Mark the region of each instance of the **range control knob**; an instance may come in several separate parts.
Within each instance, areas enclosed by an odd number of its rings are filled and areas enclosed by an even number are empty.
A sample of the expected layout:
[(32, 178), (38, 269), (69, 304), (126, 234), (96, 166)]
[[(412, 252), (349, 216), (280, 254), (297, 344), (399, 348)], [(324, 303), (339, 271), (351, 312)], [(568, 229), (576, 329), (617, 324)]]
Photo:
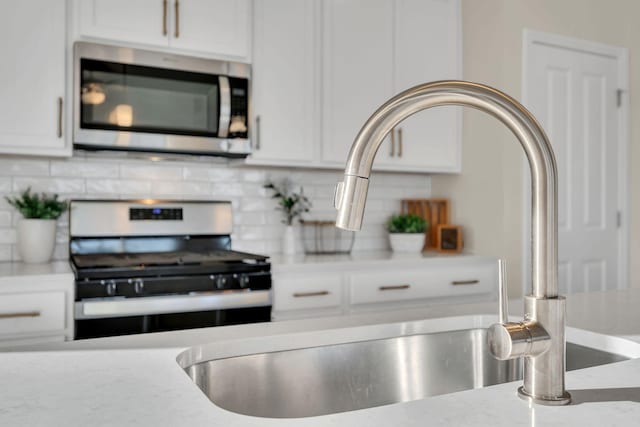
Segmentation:
[(134, 280), (134, 290), (137, 295), (139, 295), (143, 293), (144, 291), (144, 280), (139, 278)]
[(215, 280), (216, 286), (217, 288), (222, 290), (223, 288), (224, 290), (227, 285), (228, 281), (228, 279), (226, 276), (223, 275), (217, 276)]
[(116, 293), (116, 284), (115, 280), (110, 280), (105, 283), (101, 282), (102, 283), (104, 284), (105, 288), (105, 290), (108, 296), (114, 296)]
[(240, 287), (241, 288), (247, 288), (249, 285), (250, 280), (248, 275), (244, 274), (240, 274), (238, 280)]

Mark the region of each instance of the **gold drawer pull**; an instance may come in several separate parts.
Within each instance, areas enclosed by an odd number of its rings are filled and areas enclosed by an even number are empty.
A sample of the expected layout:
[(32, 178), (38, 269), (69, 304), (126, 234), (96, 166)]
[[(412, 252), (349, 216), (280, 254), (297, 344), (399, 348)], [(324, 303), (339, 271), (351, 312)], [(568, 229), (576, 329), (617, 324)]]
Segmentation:
[(329, 291), (323, 290), (325, 291), (307, 292), (295, 293), (294, 292), (293, 297), (298, 298), (302, 297), (306, 297), (323, 296), (328, 295), (331, 293)]
[(41, 313), (40, 311), (32, 311), (28, 312), (24, 312), (6, 313), (0, 313), (0, 319), (20, 318), (27, 317), (40, 317)]
[(407, 284), (401, 284), (403, 285), (384, 286), (380, 286), (379, 289), (380, 291), (397, 290), (409, 289), (411, 285)]
[(471, 280), (453, 281), (450, 283), (453, 285), (469, 285), (478, 284), (479, 282), (479, 280), (475, 279), (476, 280)]

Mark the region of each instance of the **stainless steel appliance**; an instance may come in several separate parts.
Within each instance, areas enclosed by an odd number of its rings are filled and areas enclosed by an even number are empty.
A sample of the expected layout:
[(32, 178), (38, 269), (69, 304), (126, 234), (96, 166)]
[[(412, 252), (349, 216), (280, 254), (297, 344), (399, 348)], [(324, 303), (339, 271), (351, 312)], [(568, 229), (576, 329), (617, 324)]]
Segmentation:
[(232, 213), (230, 202), (186, 201), (87, 201), (73, 200), (70, 205), (70, 260), (76, 277), (75, 330), (76, 339), (245, 323), (270, 321), (271, 305), (271, 282), (270, 265), (268, 257), (231, 250)]
[(251, 151), (249, 137), (249, 90), (250, 66), (246, 64), (184, 56), (144, 50), (79, 42), (74, 44), (74, 146), (78, 148), (209, 155), (232, 157), (246, 157)]

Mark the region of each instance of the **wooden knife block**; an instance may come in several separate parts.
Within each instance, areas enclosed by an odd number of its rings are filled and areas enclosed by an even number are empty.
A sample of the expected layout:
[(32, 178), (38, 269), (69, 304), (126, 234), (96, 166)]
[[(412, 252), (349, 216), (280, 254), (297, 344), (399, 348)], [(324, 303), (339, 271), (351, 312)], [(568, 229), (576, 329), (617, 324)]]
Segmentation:
[(428, 225), (425, 232), (426, 236), (423, 250), (437, 249), (437, 226), (441, 224), (449, 224), (449, 199), (403, 199), (401, 202), (401, 212), (404, 214), (415, 214), (421, 217), (427, 221)]

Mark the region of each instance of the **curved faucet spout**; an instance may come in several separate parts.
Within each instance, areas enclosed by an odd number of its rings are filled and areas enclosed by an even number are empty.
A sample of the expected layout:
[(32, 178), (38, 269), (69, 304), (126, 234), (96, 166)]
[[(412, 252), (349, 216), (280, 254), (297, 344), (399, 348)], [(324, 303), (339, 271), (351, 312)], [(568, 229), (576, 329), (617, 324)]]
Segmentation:
[[(532, 194), (532, 285), (531, 294), (525, 297), (525, 321), (517, 323), (506, 322), (494, 325), (488, 331), (489, 347), (494, 355), (502, 360), (524, 356), (524, 384), (519, 390), (520, 396), (531, 401), (548, 405), (563, 405), (570, 402), (570, 395), (566, 392), (564, 380), (565, 366), (565, 299), (558, 296), (557, 273), (557, 170), (553, 151), (545, 133), (532, 114), (513, 98), (491, 87), (464, 81), (440, 81), (416, 86), (399, 94), (380, 107), (366, 122), (355, 139), (348, 157), (344, 180), (336, 187), (335, 205), (338, 210), (336, 225), (344, 229), (359, 230), (362, 222), (367, 194), (369, 178), (376, 153), (387, 134), (402, 120), (422, 110), (441, 105), (456, 105), (472, 107), (492, 115), (508, 127), (519, 141), (525, 152), (531, 172)], [(502, 306), (506, 306), (503, 295)]]
[(417, 86), (398, 94), (383, 105), (367, 120), (354, 141), (347, 160), (344, 183), (339, 184), (336, 194), (337, 226), (345, 229), (360, 230), (363, 217), (369, 178), (376, 153), (388, 132), (404, 119), (422, 110), (441, 105), (459, 105), (472, 107), (490, 114), (506, 125), (516, 136), (525, 152), (531, 170), (532, 194), (532, 295), (539, 297), (554, 297), (558, 295), (557, 280), (557, 174), (555, 158), (547, 136), (532, 114), (513, 98), (489, 86), (463, 81), (438, 81)]

